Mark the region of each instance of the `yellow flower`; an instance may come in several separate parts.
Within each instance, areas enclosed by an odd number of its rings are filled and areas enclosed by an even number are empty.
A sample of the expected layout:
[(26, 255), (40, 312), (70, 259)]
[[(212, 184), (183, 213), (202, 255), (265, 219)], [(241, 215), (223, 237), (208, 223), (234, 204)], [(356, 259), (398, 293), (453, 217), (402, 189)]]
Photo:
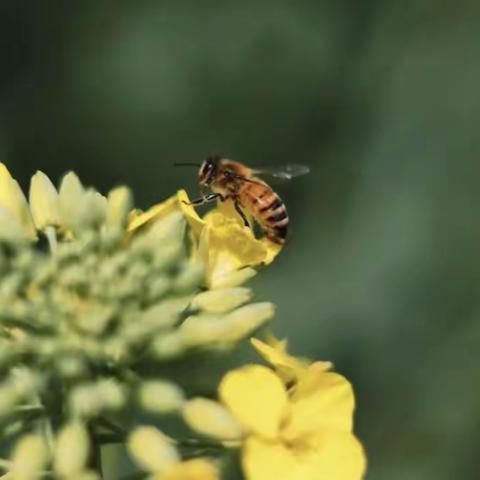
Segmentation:
[(352, 480), (362, 478), (365, 468), (365, 460), (361, 445), (352, 433), (352, 417), (354, 406), (353, 391), (346, 379), (335, 373), (314, 371), (308, 389), (299, 388), (290, 393), (278, 377), (268, 368), (256, 365), (250, 365), (227, 374), (221, 382), (219, 389), (221, 399), (239, 421), (251, 432), (245, 440), (242, 455), (243, 468), (248, 480), (315, 480), (319, 479)]
[(251, 343), (260, 355), (273, 367), (280, 378), (288, 385), (295, 383), (304, 378), (310, 369), (321, 371), (327, 371), (332, 368), (332, 363), (327, 361), (325, 362), (319, 361), (312, 363), (307, 360), (301, 359), (290, 355), (287, 351), (287, 341), (278, 339), (270, 333), (265, 342), (252, 338)]
[(130, 436), (128, 442), (128, 447), (132, 456), (141, 467), (152, 474), (150, 480), (219, 480), (219, 475), (218, 470), (214, 464), (204, 459), (198, 458), (186, 461), (181, 461), (180, 455), (170, 439), (160, 431), (153, 427), (138, 427)]
[[(12, 221), (19, 225), (23, 231), (25, 235), (32, 239), (36, 238), (36, 233), (26, 199), (19, 185), (11, 176), (8, 170), (4, 164), (0, 162), (0, 207), (2, 207), (10, 217), (8, 221)], [(3, 218), (1, 223), (4, 223)]]
[[(199, 399), (192, 400), (198, 405), (192, 405), (184, 417), (189, 426), (200, 433), (216, 437), (233, 445), (232, 433), (238, 431), (237, 442), (242, 442), (242, 465), (247, 480), (316, 480), (320, 479), (357, 480), (363, 478), (366, 462), (362, 447), (352, 432), (352, 421), (354, 406), (354, 396), (349, 382), (341, 375), (317, 368), (305, 365), (296, 385), (288, 390), (282, 379), (269, 368), (258, 365), (249, 365), (226, 374), (219, 385), (219, 395), (224, 407), (232, 414), (232, 419), (227, 419), (225, 410), (214, 422), (212, 416), (215, 409), (209, 405), (209, 414), (198, 407)], [(280, 365), (284, 364), (285, 359), (296, 368), (300, 366), (291, 355), (284, 358), (280, 355)], [(229, 427), (238, 423), (240, 427)]]
[(256, 239), (251, 229), (245, 226), (230, 201), (221, 202), (202, 219), (192, 206), (188, 205), (189, 199), (186, 192), (182, 190), (175, 196), (143, 213), (135, 213), (132, 217), (128, 230), (132, 232), (141, 227), (164, 217), (176, 210), (182, 211), (192, 231), (193, 248), (197, 259), (205, 263), (206, 267), (207, 285), (212, 289), (238, 286), (256, 274), (256, 268), (271, 263), (282, 247), (265, 238)]

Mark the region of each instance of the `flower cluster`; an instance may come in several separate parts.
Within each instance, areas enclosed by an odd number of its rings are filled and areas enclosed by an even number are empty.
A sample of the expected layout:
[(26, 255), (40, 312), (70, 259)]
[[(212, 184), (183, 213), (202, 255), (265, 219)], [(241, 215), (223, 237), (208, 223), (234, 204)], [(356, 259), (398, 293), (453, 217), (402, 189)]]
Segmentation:
[[(227, 355), (237, 344), (259, 330), (274, 315), (274, 306), (269, 302), (251, 303), (252, 291), (242, 285), (276, 257), (280, 247), (265, 239), (258, 239), (246, 228), (228, 203), (220, 205), (201, 219), (190, 205), (184, 191), (144, 212), (134, 209), (131, 191), (121, 186), (105, 196), (83, 185), (74, 173), (66, 174), (57, 190), (48, 177), (39, 171), (31, 180), (29, 201), (4, 165), (0, 163), (0, 454), (11, 453), (0, 465), (9, 478), (24, 480), (42, 477), (78, 480), (94, 480), (102, 477), (102, 447), (108, 444), (129, 446), (132, 473), (145, 472), (143, 477), (159, 480), (220, 480), (231, 452), (242, 450), (243, 475), (249, 480), (274, 478), (297, 479), (331, 478), (360, 479), (364, 468), (362, 451), (352, 434), (353, 396), (349, 384), (341, 376), (327, 371), (329, 363), (309, 363), (287, 355), (284, 343), (271, 339), (268, 343), (252, 340), (255, 347), (273, 367), (248, 366), (226, 373), (219, 385), (220, 403), (191, 394), (192, 377), (176, 378), (178, 363), (199, 354), (215, 356)], [(171, 427), (172, 418), (184, 423)]]
[(285, 350), (285, 344), (277, 341), (270, 345), (252, 338), (253, 345), (275, 370), (259, 365), (248, 365), (226, 374), (219, 386), (220, 403), (200, 398), (189, 400), (183, 410), (186, 421), (194, 430), (232, 444), (239, 443), (242, 449), (242, 463), (245, 474), (249, 480), (302, 479), (333, 478), (341, 480), (362, 478), (365, 468), (365, 459), (361, 446), (352, 432), (352, 418), (354, 406), (353, 392), (347, 380), (339, 374), (328, 371), (331, 366), (328, 362), (317, 362), (310, 365), (289, 355)]

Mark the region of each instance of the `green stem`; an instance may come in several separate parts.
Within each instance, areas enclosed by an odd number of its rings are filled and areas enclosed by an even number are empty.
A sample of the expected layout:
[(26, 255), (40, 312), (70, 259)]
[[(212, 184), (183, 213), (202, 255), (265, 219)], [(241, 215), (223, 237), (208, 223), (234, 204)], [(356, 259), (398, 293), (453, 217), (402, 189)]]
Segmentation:
[(14, 412), (17, 413), (41, 413), (45, 411), (43, 406), (41, 405), (21, 405), (14, 408)]
[(210, 442), (205, 440), (195, 439), (172, 439), (173, 443), (180, 447), (199, 448), (224, 449), (222, 444), (218, 442), (212, 441)]
[(103, 434), (98, 434), (97, 439), (99, 443), (103, 445), (106, 444), (117, 444), (124, 443), (125, 441), (125, 436), (119, 436), (121, 435), (101, 433)]
[(89, 466), (93, 470), (98, 474), (100, 478), (103, 478), (102, 466), (101, 451), (101, 444), (99, 440), (94, 431), (93, 427), (88, 428), (90, 432), (91, 446), (91, 452)]
[(52, 424), (49, 418), (45, 417), (45, 418), (41, 420), (42, 424), (42, 430), (49, 450), (51, 455), (53, 455), (55, 447), (55, 438), (53, 430)]
[(127, 434), (126, 430), (125, 430), (120, 426), (116, 424), (110, 420), (104, 417), (100, 417), (99, 419), (98, 417), (97, 423), (101, 426), (120, 436), (121, 436), (125, 437)]
[[(47, 415), (41, 416), (38, 421), (38, 428), (41, 434), (44, 438), (46, 443), (49, 450), (50, 455), (53, 456), (54, 452), (55, 442), (55, 438), (52, 424), (49, 417)], [(36, 406), (39, 410), (40, 409), (44, 410), (44, 406), (39, 396), (35, 394), (34, 399), (37, 403), (29, 407), (32, 409)]]
[(47, 238), (49, 245), (51, 253), (54, 254), (56, 253), (58, 244), (56, 231), (55, 227), (51, 226), (45, 228), (44, 232)]

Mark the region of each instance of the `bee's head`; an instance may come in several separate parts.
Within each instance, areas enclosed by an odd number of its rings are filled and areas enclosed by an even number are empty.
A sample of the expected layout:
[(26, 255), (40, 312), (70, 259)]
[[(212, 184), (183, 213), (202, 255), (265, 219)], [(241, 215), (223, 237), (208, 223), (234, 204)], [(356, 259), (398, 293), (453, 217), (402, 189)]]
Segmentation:
[(218, 172), (219, 164), (221, 160), (221, 156), (215, 155), (214, 156), (210, 156), (205, 159), (201, 165), (199, 172), (199, 182), (201, 186), (208, 187), (212, 184)]

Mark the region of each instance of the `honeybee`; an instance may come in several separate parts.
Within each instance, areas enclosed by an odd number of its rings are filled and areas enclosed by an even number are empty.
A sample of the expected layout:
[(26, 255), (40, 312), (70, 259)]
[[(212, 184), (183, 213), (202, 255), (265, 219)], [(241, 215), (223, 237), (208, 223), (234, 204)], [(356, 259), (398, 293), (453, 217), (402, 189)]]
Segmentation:
[(221, 201), (231, 200), (236, 210), (244, 222), (245, 226), (250, 227), (249, 223), (244, 211), (248, 212), (259, 225), (268, 239), (277, 244), (284, 244), (289, 228), (289, 218), (285, 205), (277, 193), (265, 182), (256, 176), (262, 174), (268, 174), (274, 177), (288, 180), (296, 176), (305, 174), (309, 172), (309, 168), (302, 165), (288, 165), (281, 167), (253, 169), (239, 162), (216, 155), (207, 157), (200, 166), (198, 177), (202, 197), (193, 201), (189, 205), (198, 206), (217, 199)]

